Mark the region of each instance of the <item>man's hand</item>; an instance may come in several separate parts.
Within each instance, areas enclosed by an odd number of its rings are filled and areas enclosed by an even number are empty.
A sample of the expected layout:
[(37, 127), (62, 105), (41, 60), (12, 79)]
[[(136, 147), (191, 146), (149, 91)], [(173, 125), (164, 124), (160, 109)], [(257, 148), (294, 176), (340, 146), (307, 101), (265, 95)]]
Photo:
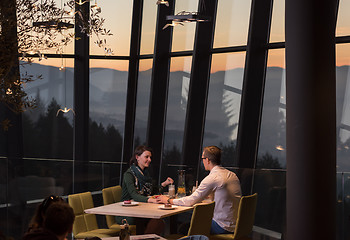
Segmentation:
[[(168, 203), (168, 199), (170, 198), (164, 195), (160, 195), (158, 198), (158, 199), (160, 202), (158, 203), (165, 203), (163, 204)], [(170, 199), (170, 203), (172, 204), (172, 199)]]

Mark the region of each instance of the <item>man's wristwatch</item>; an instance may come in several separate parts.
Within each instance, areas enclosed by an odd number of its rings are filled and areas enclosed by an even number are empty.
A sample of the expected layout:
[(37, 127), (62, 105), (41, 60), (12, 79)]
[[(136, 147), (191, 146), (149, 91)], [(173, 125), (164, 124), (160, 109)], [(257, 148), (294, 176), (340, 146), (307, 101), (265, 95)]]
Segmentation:
[(171, 198), (168, 198), (167, 201), (167, 203), (171, 204), (170, 201)]

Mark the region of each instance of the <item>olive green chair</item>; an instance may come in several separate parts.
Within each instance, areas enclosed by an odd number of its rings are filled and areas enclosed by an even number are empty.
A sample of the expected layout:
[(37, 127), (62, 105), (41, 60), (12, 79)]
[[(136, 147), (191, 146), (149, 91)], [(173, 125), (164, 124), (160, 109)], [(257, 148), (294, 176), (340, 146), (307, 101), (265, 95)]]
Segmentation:
[[(102, 191), (103, 201), (104, 205), (112, 204), (121, 201), (122, 189), (120, 185), (106, 188), (105, 187)], [(119, 231), (120, 231), (121, 227), (117, 222), (116, 224), (115, 216), (106, 215), (106, 219), (107, 225), (110, 229), (115, 229)], [(136, 225), (130, 225), (129, 228), (131, 234), (136, 234)]]
[(97, 222), (95, 214), (86, 214), (83, 210), (88, 209), (95, 207), (94, 206), (92, 197), (91, 192), (83, 192), (85, 193), (74, 194), (68, 196), (68, 203), (73, 209), (75, 216), (75, 220), (73, 226), (73, 234), (75, 239), (83, 239), (89, 237), (95, 237), (104, 238), (117, 236), (119, 234), (119, 230), (113, 229), (99, 229)]
[(166, 239), (178, 239), (182, 237), (184, 237), (196, 235), (203, 235), (208, 237), (210, 236), (210, 232), (213, 214), (215, 206), (215, 202), (214, 201), (210, 203), (200, 203), (195, 205), (194, 208), (191, 219), (190, 226), (188, 232), (186, 236), (176, 234), (172, 234), (172, 235), (166, 237)]
[(250, 240), (250, 234), (251, 234), (254, 222), (256, 209), (257, 199), (257, 193), (255, 193), (255, 194), (247, 196), (243, 196), (240, 200), (239, 204), (235, 230), (233, 234), (225, 234), (211, 235), (210, 238), (212, 240)]

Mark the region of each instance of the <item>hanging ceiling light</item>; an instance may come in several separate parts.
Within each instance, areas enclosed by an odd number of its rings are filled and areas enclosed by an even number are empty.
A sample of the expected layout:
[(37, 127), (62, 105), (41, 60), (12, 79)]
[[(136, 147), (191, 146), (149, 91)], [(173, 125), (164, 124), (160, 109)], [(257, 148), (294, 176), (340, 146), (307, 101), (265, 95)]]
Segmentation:
[(33, 23), (33, 27), (37, 27), (51, 29), (55, 29), (59, 30), (66, 29), (74, 28), (74, 24), (68, 22), (64, 22), (59, 20), (55, 21), (56, 20), (49, 20), (51, 21), (47, 21), (35, 22)]
[(171, 26), (172, 27), (177, 26), (175, 25), (180, 25), (184, 26), (184, 24), (178, 21), (173, 21), (170, 23), (165, 25), (162, 29), (162, 30), (166, 29), (166, 28)]
[(166, 20), (181, 22), (203, 22), (210, 21), (210, 18), (206, 16), (201, 15), (197, 12), (190, 12), (182, 11), (175, 15), (170, 15), (166, 16)]
[[(12, 50), (15, 41), (20, 58), (19, 65), (21, 66), (32, 63), (35, 56), (39, 61), (47, 58), (46, 51), (52, 52), (56, 50), (56, 54), (63, 47), (77, 40), (75, 33), (74, 28), (80, 27), (80, 32), (89, 36), (96, 36), (98, 40), (98, 46), (104, 49), (106, 55), (114, 54), (112, 50), (108, 45), (105, 38), (114, 34), (103, 26), (105, 20), (101, 16), (101, 9), (95, 2), (84, 16), (76, 6), (91, 2), (88, 0), (61, 0), (61, 6), (57, 6), (57, 0), (14, 0), (15, 4), (11, 4), (7, 11), (11, 13), (9, 16), (16, 20), (0, 24), (0, 29), (2, 33), (11, 33), (15, 28), (17, 31), (13, 41), (2, 42), (2, 49), (7, 49)], [(0, 87), (0, 103), (5, 105), (14, 112), (22, 112), (28, 109), (34, 108), (36, 105), (35, 99), (27, 94), (23, 87), (25, 83), (34, 81), (42, 78), (41, 74), (33, 75), (24, 73), (19, 76), (12, 74), (10, 70), (17, 66), (18, 63), (9, 59), (10, 54), (2, 54), (0, 57), (0, 63), (6, 66), (7, 71), (0, 73), (1, 82)], [(62, 111), (64, 112), (69, 111), (69, 108), (65, 107)], [(15, 84), (18, 78), (20, 85)], [(4, 122), (5, 126), (10, 126)]]
[(100, 8), (97, 4), (97, 0), (95, 0), (94, 4), (90, 5), (92, 6), (90, 7), (98, 12), (101, 12), (101, 6)]
[(73, 115), (75, 115), (75, 111), (71, 108), (67, 108), (67, 82), (66, 84), (67, 80), (66, 64), (66, 60), (63, 61), (63, 57), (62, 56), (61, 61), (62, 59), (61, 66), (59, 69), (60, 71), (64, 71), (64, 106), (66, 106), (62, 109), (58, 109), (57, 114), (56, 112), (56, 117), (58, 116), (60, 112), (65, 113), (69, 113), (67, 112), (72, 111)]
[[(183, 11), (180, 12), (175, 15), (170, 15), (166, 16), (166, 20), (168, 21), (172, 21), (172, 23), (171, 24), (167, 24), (162, 28), (164, 29), (168, 27), (169, 26), (184, 25), (178, 23), (198, 22), (206, 22), (211, 21), (211, 18), (202, 14), (201, 13), (205, 12), (206, 6), (205, 8), (205, 3), (203, 0), (200, 6), (199, 4), (199, 12), (195, 12)], [(157, 1), (157, 5), (158, 3), (160, 1)]]
[(167, 1), (161, 0), (157, 0), (156, 4), (158, 5), (163, 4), (167, 6), (168, 8), (169, 6), (169, 2)]
[[(33, 23), (33, 30), (39, 33), (44, 32), (38, 42), (44, 43), (52, 41), (57, 37), (48, 35), (61, 35), (65, 37), (62, 41), (51, 43), (49, 48), (54, 48), (59, 49), (76, 39), (74, 32), (65, 33), (61, 30), (66, 30), (73, 29), (76, 25), (80, 26), (81, 31), (87, 35), (95, 35), (99, 41), (98, 46), (103, 48), (106, 54), (110, 55), (114, 53), (111, 48), (107, 47), (106, 39), (101, 39), (100, 36), (107, 36), (114, 35), (109, 32), (111, 31), (101, 27), (104, 20), (100, 17), (101, 7), (97, 5), (97, 0), (94, 1), (90, 8), (91, 10), (88, 19), (75, 9), (76, 5), (82, 5), (91, 1), (89, 0), (61, 0), (61, 8), (57, 7), (52, 3), (41, 0), (41, 3), (33, 4), (33, 9), (38, 12), (37, 15), (39, 15)], [(30, 51), (33, 51), (33, 48), (23, 52), (26, 54)], [(35, 52), (41, 52), (36, 46)], [(48, 49), (45, 45), (42, 49)], [(37, 37), (40, 38), (38, 33)], [(44, 40), (48, 38), (48, 41)], [(48, 0), (51, 1), (55, 0)]]
[[(54, 16), (49, 13), (44, 12), (47, 7), (45, 6), (46, 2), (42, 3), (44, 2), (41, 0), (40, 4), (36, 5), (34, 4), (33, 8), (37, 10), (39, 10), (40, 14), (41, 21), (34, 21), (33, 23), (33, 27), (36, 27), (48, 29), (54, 29), (58, 30), (74, 28), (74, 24), (71, 23), (63, 20), (65, 14), (69, 15), (69, 20), (73, 20), (73, 18), (74, 14), (72, 15), (68, 14), (73, 10), (74, 13), (74, 10), (72, 7), (71, 11), (64, 11), (63, 6), (63, 0), (61, 0), (61, 8), (59, 8), (55, 6), (52, 7), (54, 13), (55, 11), (56, 13)], [(45, 17), (47, 16), (53, 16), (51, 17)]]
[(198, 14), (198, 12), (190, 12), (182, 11), (175, 15), (170, 15), (166, 16), (166, 20), (171, 21), (173, 21), (170, 23), (165, 25), (163, 28), (164, 29), (170, 26), (183, 25), (181, 26), (185, 25), (182, 23), (195, 22), (205, 22), (210, 21), (210, 19), (209, 17)]
[(58, 109), (58, 110), (56, 114), (56, 118), (60, 112), (67, 113), (70, 111), (72, 111), (73, 115), (75, 115), (75, 111), (71, 108), (64, 107), (63, 109)]
[(89, 2), (89, 0), (85, 1), (79, 0), (80, 1), (76, 2), (78, 5), (82, 5), (88, 2)]

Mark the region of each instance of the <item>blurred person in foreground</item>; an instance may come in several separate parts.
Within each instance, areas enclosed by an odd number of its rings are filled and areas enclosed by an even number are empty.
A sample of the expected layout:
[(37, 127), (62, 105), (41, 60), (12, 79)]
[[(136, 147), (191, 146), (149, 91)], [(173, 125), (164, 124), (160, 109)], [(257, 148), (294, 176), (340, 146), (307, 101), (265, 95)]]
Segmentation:
[(42, 228), (43, 227), (44, 217), (49, 206), (53, 203), (60, 202), (64, 202), (64, 201), (61, 197), (52, 195), (51, 195), (47, 197), (38, 205), (34, 215), (31, 220), (27, 232), (29, 232), (38, 228)]
[(211, 229), (211, 234), (226, 234), (234, 232), (236, 218), (237, 214), (238, 204), (242, 194), (239, 180), (236, 174), (220, 166), (221, 162), (221, 149), (216, 146), (209, 146), (204, 148), (202, 155), (202, 159), (205, 170), (210, 171), (209, 175), (204, 178), (196, 190), (189, 196), (177, 199), (172, 199), (164, 195), (160, 196), (159, 198), (162, 203), (168, 203), (181, 206), (191, 206), (202, 201), (212, 194), (214, 195), (215, 206), (214, 211)]
[(65, 240), (68, 234), (72, 232), (73, 225), (75, 217), (73, 210), (66, 202), (62, 201), (56, 202), (51, 204), (47, 209), (43, 219), (43, 226), (39, 228), (34, 229), (27, 233), (23, 236), (22, 240)]

